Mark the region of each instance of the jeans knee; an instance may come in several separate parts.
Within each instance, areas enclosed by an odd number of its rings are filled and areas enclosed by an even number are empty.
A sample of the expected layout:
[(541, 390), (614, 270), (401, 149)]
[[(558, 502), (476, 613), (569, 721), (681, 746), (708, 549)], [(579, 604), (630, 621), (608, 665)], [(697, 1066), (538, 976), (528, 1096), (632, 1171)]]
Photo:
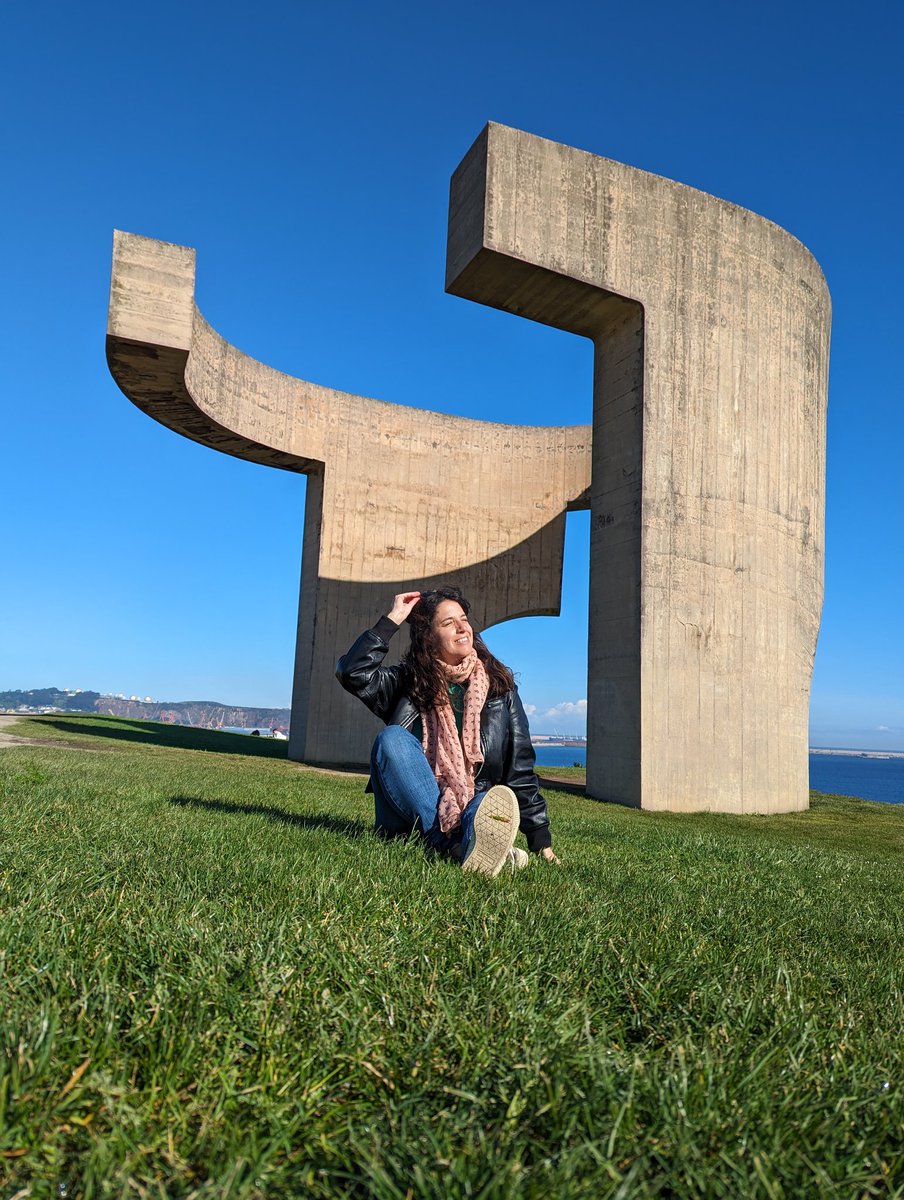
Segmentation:
[(386, 744), (403, 743), (413, 736), (403, 726), (390, 724), (384, 727), (378, 734), (374, 743)]
[(397, 725), (389, 725), (380, 731), (374, 741), (371, 756), (371, 763), (374, 765), (405, 750), (408, 742), (412, 741), (412, 735), (402, 727)]

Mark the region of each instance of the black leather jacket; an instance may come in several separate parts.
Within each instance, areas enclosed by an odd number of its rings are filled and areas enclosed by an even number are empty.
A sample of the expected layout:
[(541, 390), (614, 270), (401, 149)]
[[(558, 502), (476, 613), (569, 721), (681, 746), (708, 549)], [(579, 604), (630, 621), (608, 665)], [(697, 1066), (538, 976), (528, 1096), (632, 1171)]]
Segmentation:
[[(516, 793), (520, 809), (520, 827), (532, 852), (537, 853), (552, 844), (546, 802), (540, 791), (534, 768), (535, 760), (527, 719), (516, 688), (502, 696), (488, 699), (481, 714), (481, 745), (485, 758), (477, 776), (478, 789), (504, 783)], [(399, 628), (389, 617), (383, 617), (374, 628), (363, 632), (345, 655), (338, 661), (336, 675), (343, 688), (358, 698), (382, 721), (410, 729), (420, 714), (405, 692), (404, 669), (401, 665), (382, 666), (390, 639)]]

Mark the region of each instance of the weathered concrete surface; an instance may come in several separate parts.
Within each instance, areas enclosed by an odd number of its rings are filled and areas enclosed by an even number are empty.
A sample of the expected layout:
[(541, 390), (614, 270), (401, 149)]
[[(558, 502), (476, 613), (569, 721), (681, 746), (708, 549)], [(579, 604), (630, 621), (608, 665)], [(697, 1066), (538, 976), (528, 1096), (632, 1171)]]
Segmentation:
[(646, 808), (763, 813), (803, 809), (808, 803), (807, 728), (810, 685), (823, 593), (825, 424), (830, 316), (829, 294), (817, 262), (796, 239), (767, 220), (697, 190), (493, 123), (486, 128), (453, 176), (450, 204), (447, 291), (591, 338), (595, 342), (588, 727), (588, 791), (592, 795)]
[(307, 474), (299, 616), (289, 753), (292, 758), (318, 764), (366, 762), (378, 723), (334, 682), (335, 660), (361, 630), (374, 622), (397, 591), (454, 580), (474, 599), (476, 620), (482, 627), (521, 615), (559, 612), (566, 508), (587, 507), (590, 475), (589, 426), (546, 428), (505, 425), (446, 416), (344, 393), (285, 375), (250, 358), (222, 339), (206, 322), (194, 304), (195, 257), (193, 250), (117, 231), (115, 238), (107, 339), (109, 369), (125, 394), (150, 416), (187, 437), (238, 457)]

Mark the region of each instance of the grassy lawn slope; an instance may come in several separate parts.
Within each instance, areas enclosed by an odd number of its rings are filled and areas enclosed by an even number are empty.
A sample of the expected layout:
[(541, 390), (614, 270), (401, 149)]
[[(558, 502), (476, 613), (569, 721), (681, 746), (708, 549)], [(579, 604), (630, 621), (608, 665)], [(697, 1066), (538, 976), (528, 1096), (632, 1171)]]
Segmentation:
[(770, 818), (639, 813), (548, 790), (559, 869), (543, 863), (491, 883), (426, 857), (416, 845), (375, 840), (361, 776), (320, 772), (286, 761), (284, 743), (83, 715), (25, 720), (8, 732), (41, 742), (0, 749), (0, 1197), (378, 1197), (384, 1200), (460, 1197), (904, 1197), (904, 885), (904, 808), (816, 795), (809, 813)]

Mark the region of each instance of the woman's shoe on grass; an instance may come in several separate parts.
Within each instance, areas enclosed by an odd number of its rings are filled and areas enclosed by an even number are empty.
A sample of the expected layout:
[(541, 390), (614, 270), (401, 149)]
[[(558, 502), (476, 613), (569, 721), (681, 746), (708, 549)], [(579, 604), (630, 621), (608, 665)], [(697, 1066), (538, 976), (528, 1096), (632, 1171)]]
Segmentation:
[(503, 785), (494, 785), (482, 796), (477, 798), (465, 811), (462, 822), (462, 870), (477, 872), (492, 878), (498, 874), (507, 861), (519, 828), (519, 809), (516, 796), (511, 789)]

